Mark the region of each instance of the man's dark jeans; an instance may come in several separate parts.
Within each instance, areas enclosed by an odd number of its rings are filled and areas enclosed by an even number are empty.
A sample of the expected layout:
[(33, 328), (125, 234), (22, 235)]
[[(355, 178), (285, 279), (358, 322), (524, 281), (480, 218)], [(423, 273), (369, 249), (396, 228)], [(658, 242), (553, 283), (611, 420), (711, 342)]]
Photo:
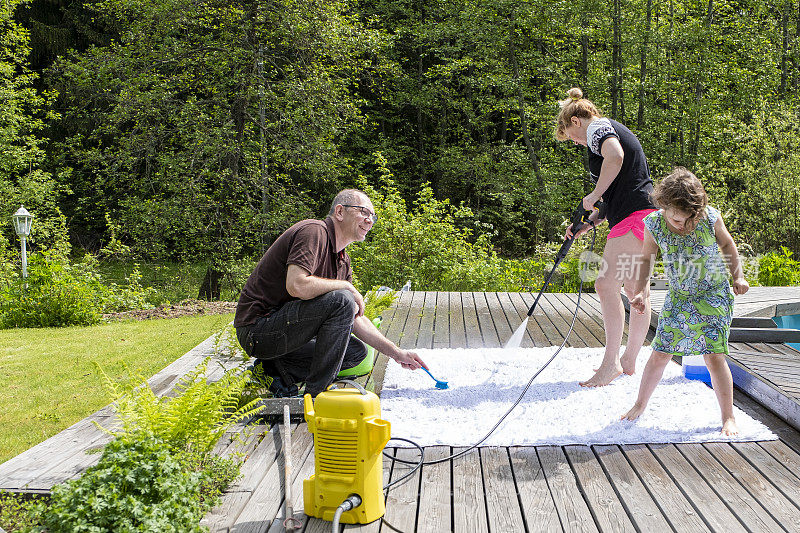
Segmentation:
[(335, 290), (309, 300), (295, 300), (287, 303), (266, 317), (259, 318), (255, 324), (237, 328), (237, 338), (249, 356), (262, 360), (265, 372), (270, 375), (286, 374), (295, 383), (304, 381), (306, 385), (305, 391), (314, 397), (328, 387), (335, 379), (340, 370), (357, 366), (366, 356), (367, 350), (365, 344), (351, 335), (356, 307), (352, 292), (345, 290)]

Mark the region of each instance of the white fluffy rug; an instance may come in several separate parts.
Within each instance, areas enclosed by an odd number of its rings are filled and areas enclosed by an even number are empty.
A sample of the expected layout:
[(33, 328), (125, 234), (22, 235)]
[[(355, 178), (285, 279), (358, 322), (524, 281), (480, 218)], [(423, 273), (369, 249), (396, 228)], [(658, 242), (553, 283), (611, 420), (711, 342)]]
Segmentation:
[[(482, 446), (598, 444), (668, 443), (773, 440), (778, 437), (762, 424), (735, 407), (739, 434), (734, 437), (721, 437), (720, 410), (713, 390), (700, 382), (684, 379), (679, 364), (669, 363), (644, 413), (634, 422), (619, 420), (636, 399), (642, 371), (650, 354), (650, 348), (642, 349), (637, 362), (637, 372), (632, 376), (621, 376), (605, 387), (590, 389), (581, 387), (578, 383), (589, 378), (602, 359), (602, 348), (564, 348), (552, 363), (534, 381), (521, 402), (491, 436), (484, 442)], [(391, 362), (387, 367), (381, 398), (383, 418), (391, 422), (391, 436), (408, 438), (423, 446), (434, 445), (464, 446), (473, 444), (485, 435), (516, 399), (532, 375), (549, 359), (556, 347), (543, 348), (493, 349), (416, 349), (436, 378), (450, 382), (447, 390), (435, 389), (433, 380), (421, 370), (410, 372)]]

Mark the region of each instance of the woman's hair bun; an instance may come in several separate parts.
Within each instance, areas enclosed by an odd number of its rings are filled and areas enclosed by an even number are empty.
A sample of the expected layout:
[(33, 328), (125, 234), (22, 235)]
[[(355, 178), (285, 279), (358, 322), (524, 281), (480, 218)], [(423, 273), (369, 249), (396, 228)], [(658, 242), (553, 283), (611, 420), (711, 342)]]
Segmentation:
[(577, 87), (575, 87), (570, 89), (567, 93), (570, 99), (575, 100), (580, 100), (583, 96), (582, 90)]

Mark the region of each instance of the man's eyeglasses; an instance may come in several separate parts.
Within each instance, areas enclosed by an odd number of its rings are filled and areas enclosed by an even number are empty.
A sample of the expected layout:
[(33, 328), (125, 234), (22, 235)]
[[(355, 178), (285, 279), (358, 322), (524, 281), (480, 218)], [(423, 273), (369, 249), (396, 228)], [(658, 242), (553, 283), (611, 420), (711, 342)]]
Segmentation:
[(373, 224), (377, 222), (378, 218), (377, 214), (374, 213), (367, 208), (363, 206), (344, 204), (339, 204), (344, 207), (348, 207), (355, 208), (359, 209), (362, 216), (366, 219), (370, 220)]

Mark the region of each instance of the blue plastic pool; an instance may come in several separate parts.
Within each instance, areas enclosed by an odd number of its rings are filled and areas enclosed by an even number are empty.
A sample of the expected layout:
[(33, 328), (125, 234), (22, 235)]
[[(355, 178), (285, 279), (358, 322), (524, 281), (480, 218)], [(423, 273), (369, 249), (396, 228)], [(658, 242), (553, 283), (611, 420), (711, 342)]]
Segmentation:
[[(777, 324), (778, 328), (789, 329), (800, 329), (800, 315), (788, 315), (786, 316), (781, 316), (773, 317), (772, 320)], [(800, 351), (800, 343), (788, 343), (788, 345)]]

